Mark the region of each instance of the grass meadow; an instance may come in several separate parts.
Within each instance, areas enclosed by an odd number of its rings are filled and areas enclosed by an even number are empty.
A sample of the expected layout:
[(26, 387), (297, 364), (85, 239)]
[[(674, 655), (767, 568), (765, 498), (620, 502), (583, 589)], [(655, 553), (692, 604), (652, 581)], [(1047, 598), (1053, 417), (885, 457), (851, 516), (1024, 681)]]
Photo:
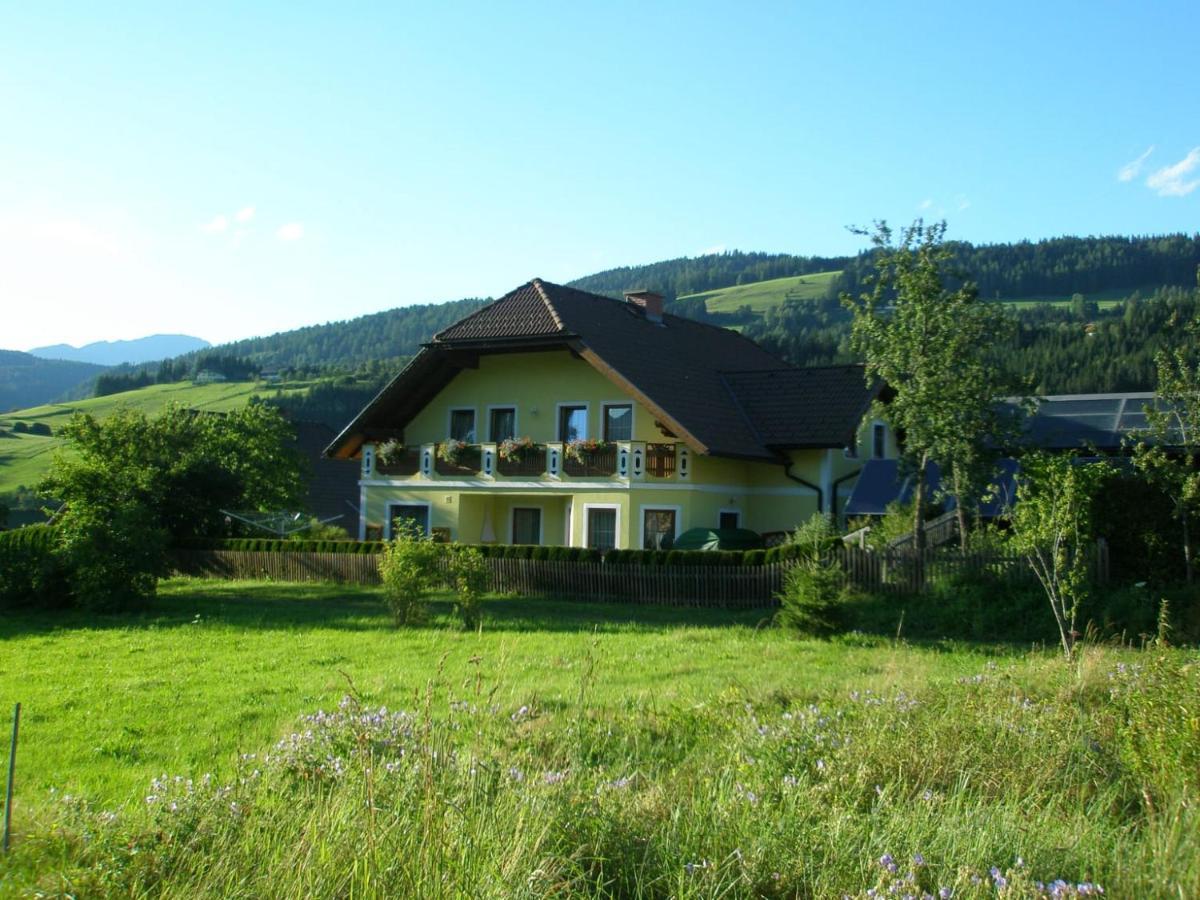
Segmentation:
[(878, 894), (964, 897), (1089, 895), (1101, 884), (1109, 897), (1200, 897), (1200, 665), (1193, 650), (1091, 646), (1070, 666), (1051, 648), (942, 641), (916, 643), (852, 634), (833, 641), (800, 640), (763, 623), (763, 614), (489, 598), (480, 632), (459, 631), (444, 600), (424, 628), (394, 629), (377, 590), (358, 587), (173, 580), (144, 613), (107, 618), (32, 613), (0, 621), (0, 703), (23, 702), (13, 853), (0, 861), (0, 896), (349, 897), (863, 897)]

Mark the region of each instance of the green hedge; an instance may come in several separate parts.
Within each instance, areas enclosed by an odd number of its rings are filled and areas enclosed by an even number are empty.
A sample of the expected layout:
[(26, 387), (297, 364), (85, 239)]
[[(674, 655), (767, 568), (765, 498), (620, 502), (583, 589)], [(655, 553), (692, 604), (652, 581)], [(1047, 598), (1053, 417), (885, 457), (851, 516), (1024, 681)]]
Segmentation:
[(328, 540), (287, 540), (264, 538), (238, 538), (222, 539), (198, 538), (181, 541), (176, 544), (176, 549), (185, 550), (218, 550), (252, 552), (303, 552), (363, 554), (368, 555), (381, 552), (386, 543), (380, 541)]
[(611, 550), (605, 558), (606, 564), (640, 566), (668, 566), (724, 567), (755, 566), (796, 558), (798, 548), (787, 545), (765, 550), (727, 551), (633, 550)]
[[(783, 545), (765, 550), (724, 551), (636, 550), (610, 550), (603, 558), (608, 565), (722, 567), (755, 566), (797, 558), (801, 549), (792, 545)], [(284, 540), (264, 538), (236, 538), (232, 539), (194, 539), (178, 543), (177, 550), (218, 550), (264, 552), (303, 552), (373, 554), (381, 552), (386, 543), (381, 541), (360, 542), (351, 540)], [(532, 545), (506, 545), (475, 545), (485, 558), (527, 559), (553, 561), (600, 561), (601, 555), (598, 551), (585, 548)]]
[(9, 531), (0, 532), (0, 609), (34, 606), (45, 608), (60, 608), (71, 605), (71, 595), (67, 569), (58, 551), (59, 534), (57, 528), (45, 525), (33, 525)]

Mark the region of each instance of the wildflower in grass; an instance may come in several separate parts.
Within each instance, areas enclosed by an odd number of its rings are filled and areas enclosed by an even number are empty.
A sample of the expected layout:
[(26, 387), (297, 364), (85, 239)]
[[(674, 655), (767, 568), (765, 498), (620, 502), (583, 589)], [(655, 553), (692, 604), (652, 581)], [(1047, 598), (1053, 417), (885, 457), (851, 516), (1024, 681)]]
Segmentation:
[(921, 853), (915, 853), (913, 859), (913, 863), (916, 867), (920, 867), (926, 865), (926, 861), (924, 857)]
[(530, 717), (530, 707), (526, 705), (522, 705), (519, 709), (510, 716), (511, 721), (518, 723)]
[(939, 888), (938, 897), (942, 900), (951, 900), (953, 897), (953, 889), (949, 887), (943, 886)]
[(518, 783), (523, 782), (525, 777), (521, 769), (514, 766), (509, 768), (508, 773), (511, 780)]
[(565, 781), (569, 774), (565, 771), (548, 771), (543, 774), (543, 782), (547, 785), (554, 785)]
[(990, 870), (990, 874), (994, 884), (997, 889), (1002, 889), (1006, 887), (1008, 883), (1007, 879), (1001, 872), (998, 867), (993, 866)]

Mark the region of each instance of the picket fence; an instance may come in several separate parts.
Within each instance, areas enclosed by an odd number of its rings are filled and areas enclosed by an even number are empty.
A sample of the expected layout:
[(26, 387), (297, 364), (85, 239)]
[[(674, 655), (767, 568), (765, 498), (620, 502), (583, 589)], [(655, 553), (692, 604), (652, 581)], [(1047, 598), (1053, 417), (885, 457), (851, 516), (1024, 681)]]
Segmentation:
[[(543, 560), (487, 558), (494, 591), (532, 596), (677, 606), (743, 608), (775, 606), (788, 570), (794, 563), (782, 562), (740, 567), (646, 566)], [(988, 551), (962, 553), (948, 548), (874, 550), (842, 545), (835, 548), (832, 555), (845, 574), (847, 583), (866, 592), (909, 595), (956, 578), (986, 578), (994, 582), (1017, 586), (1036, 585), (1035, 577), (1023, 557)], [(179, 574), (230, 579), (380, 584), (377, 556), (340, 553), (203, 550), (175, 551), (172, 566)], [(1094, 553), (1093, 578), (1100, 585), (1108, 582), (1108, 552), (1101, 542)]]
[[(775, 605), (788, 563), (743, 567), (647, 567), (561, 561), (489, 558), (485, 560), (492, 574), (491, 590), (525, 595), (675, 606), (749, 608)], [(378, 556), (340, 553), (180, 550), (173, 555), (173, 569), (180, 574), (215, 578), (311, 582), (315, 581), (379, 585)]]

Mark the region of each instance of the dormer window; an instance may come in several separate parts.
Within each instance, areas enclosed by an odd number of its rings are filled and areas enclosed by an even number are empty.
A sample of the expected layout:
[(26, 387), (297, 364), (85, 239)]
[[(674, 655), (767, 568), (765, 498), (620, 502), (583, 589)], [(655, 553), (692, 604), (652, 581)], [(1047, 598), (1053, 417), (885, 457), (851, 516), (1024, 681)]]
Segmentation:
[(886, 424), (879, 422), (873, 424), (872, 435), (872, 455), (874, 459), (882, 459), (886, 457)]

